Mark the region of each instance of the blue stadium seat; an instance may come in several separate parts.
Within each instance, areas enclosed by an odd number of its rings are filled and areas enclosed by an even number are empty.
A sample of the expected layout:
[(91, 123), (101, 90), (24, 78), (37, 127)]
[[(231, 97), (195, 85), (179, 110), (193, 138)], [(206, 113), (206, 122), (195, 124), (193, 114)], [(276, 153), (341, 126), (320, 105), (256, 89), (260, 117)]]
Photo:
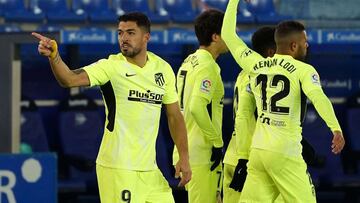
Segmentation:
[(117, 16), (115, 12), (109, 4), (108, 1), (100, 0), (73, 0), (72, 3), (72, 10), (79, 14), (86, 13), (87, 13), (91, 22), (98, 23), (116, 23), (117, 21)]
[[(237, 18), (237, 23), (246, 24), (250, 24), (255, 23), (255, 16), (250, 13), (247, 9), (246, 5), (244, 1), (240, 1), (239, 4), (239, 6)], [(203, 1), (207, 6), (211, 8), (215, 8), (221, 10), (225, 12), (228, 2), (228, 0), (203, 0)]]
[(49, 151), (49, 146), (47, 137), (45, 131), (44, 125), (40, 114), (33, 100), (23, 97), (21, 103), (21, 142), (27, 144), (31, 146), (33, 152), (45, 152)]
[(283, 16), (278, 14), (275, 9), (273, 0), (258, 0), (256, 1), (250, 1), (250, 2), (247, 6), (248, 10), (255, 16), (257, 23), (266, 24), (276, 24), (284, 20), (291, 19), (291, 17), (289, 16)]
[[(286, 0), (288, 1), (283, 1), (279, 2), (278, 9), (278, 13), (282, 15), (292, 16), (293, 18), (305, 20), (310, 18), (310, 2), (317, 2), (312, 0)], [(319, 7), (313, 6), (312, 9), (324, 9), (322, 8), (325, 6), (324, 3), (325, 2), (318, 1), (316, 1), (321, 3), (319, 4), (323, 4), (323, 6), (321, 7)], [(339, 15), (344, 16), (344, 15), (339, 14)]]
[(161, 15), (157, 13), (152, 11), (150, 8), (147, 0), (120, 0), (121, 2), (121, 7), (125, 12), (129, 12), (138, 11), (145, 13), (153, 23), (165, 23), (169, 22), (170, 18), (169, 15)]
[(20, 32), (21, 30), (21, 29), (18, 25), (12, 24), (3, 24), (1, 25), (0, 26), (0, 33), (7, 32)]
[(66, 0), (30, 0), (30, 6), (34, 11), (45, 14), (48, 23), (82, 23), (86, 22), (87, 18), (87, 14), (77, 14), (70, 10), (67, 5)]
[(70, 166), (70, 178), (77, 180), (82, 180), (88, 183), (95, 184), (96, 180), (95, 169), (95, 162), (103, 131), (103, 120), (98, 112), (96, 104), (90, 99), (84, 95), (80, 94), (80, 95), (71, 96), (68, 100), (63, 101), (60, 105), (61, 111), (59, 117), (59, 134), (61, 142), (62, 150), (66, 159)]
[(6, 22), (33, 22), (38, 23), (43, 21), (45, 16), (42, 14), (35, 14), (29, 10), (25, 7), (24, 1), (20, 0), (1, 0), (0, 3), (0, 16), (3, 16)]
[(39, 32), (58, 32), (64, 29), (63, 26), (54, 24), (43, 24), (39, 26), (36, 30)]
[(358, 182), (359, 176), (349, 175), (344, 173), (341, 157), (340, 155), (334, 155), (331, 151), (332, 134), (330, 130), (325, 123), (317, 113), (313, 106), (309, 106), (305, 122), (303, 128), (303, 135), (306, 140), (314, 147), (317, 157), (318, 155), (317, 162), (322, 162), (317, 164), (317, 167), (308, 167), (313, 180), (315, 184), (320, 187), (350, 187)]
[(193, 9), (192, 2), (189, 0), (164, 0), (165, 2), (164, 6), (166, 10), (170, 13), (170, 19), (176, 23), (192, 23), (196, 17), (199, 12), (194, 7)]

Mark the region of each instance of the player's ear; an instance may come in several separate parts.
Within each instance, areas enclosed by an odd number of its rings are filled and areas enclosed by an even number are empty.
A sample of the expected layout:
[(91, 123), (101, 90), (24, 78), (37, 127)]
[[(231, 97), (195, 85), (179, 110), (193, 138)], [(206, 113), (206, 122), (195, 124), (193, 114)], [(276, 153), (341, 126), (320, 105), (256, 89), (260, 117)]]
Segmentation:
[(213, 42), (217, 42), (221, 39), (220, 35), (219, 35), (215, 33), (213, 33), (212, 36), (212, 40)]
[(267, 56), (272, 57), (273, 57), (276, 52), (276, 50), (272, 48), (268, 48), (270, 49), (267, 49)]
[(150, 34), (151, 33), (148, 32), (144, 33), (144, 38), (146, 41), (147, 43), (150, 39)]
[(290, 45), (290, 49), (292, 52), (296, 52), (298, 44), (295, 42), (291, 42)]

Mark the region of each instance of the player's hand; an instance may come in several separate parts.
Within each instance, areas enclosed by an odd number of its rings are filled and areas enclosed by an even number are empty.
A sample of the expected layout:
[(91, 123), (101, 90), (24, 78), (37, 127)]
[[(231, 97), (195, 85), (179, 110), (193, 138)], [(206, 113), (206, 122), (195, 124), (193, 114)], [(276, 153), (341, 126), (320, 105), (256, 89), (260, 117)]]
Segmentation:
[(332, 146), (331, 144), (332, 152), (335, 154), (339, 154), (342, 150), (345, 144), (345, 141), (343, 135), (341, 131), (334, 131), (333, 133)]
[(180, 177), (181, 179), (178, 185), (178, 187), (181, 187), (186, 185), (191, 179), (192, 172), (190, 167), (189, 160), (190, 159), (180, 159), (175, 166), (175, 178), (179, 178)]
[(247, 165), (248, 160), (243, 159), (239, 159), (238, 162), (238, 163), (234, 171), (233, 177), (231, 182), (229, 186), (231, 188), (235, 190), (236, 191), (241, 192), (245, 182), (247, 174), (247, 168), (246, 163)]
[(58, 47), (56, 41), (46, 37), (38, 33), (34, 32), (31, 34), (39, 40), (38, 51), (41, 55), (49, 57), (49, 58), (54, 59), (58, 53)]
[(211, 167), (210, 170), (213, 171), (220, 163), (222, 159), (222, 147), (218, 148), (216, 147), (212, 147), (212, 151), (211, 160), (209, 161), (214, 162)]

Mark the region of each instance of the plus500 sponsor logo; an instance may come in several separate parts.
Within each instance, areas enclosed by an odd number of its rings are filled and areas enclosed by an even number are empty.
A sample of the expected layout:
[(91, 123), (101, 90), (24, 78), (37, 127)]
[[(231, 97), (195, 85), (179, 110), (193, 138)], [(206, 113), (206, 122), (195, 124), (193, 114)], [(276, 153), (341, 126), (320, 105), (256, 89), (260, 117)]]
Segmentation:
[(129, 90), (129, 93), (128, 100), (132, 101), (143, 102), (147, 103), (160, 104), (162, 103), (163, 95), (164, 94), (158, 94), (149, 90), (146, 91), (148, 92), (141, 92), (137, 90)]

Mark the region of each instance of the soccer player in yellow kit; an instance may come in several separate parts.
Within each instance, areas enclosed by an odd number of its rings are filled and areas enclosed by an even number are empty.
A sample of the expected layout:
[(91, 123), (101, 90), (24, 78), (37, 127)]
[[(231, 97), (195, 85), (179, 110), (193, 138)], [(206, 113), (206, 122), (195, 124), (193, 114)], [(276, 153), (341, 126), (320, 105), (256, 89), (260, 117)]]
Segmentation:
[(150, 21), (144, 14), (137, 12), (121, 15), (118, 20), (118, 37), (121, 53), (109, 56), (108, 59), (102, 59), (94, 63), (79, 69), (71, 70), (62, 60), (57, 49), (56, 42), (37, 33), (32, 34), (40, 40), (38, 50), (40, 54), (48, 57), (53, 72), (60, 85), (67, 87), (90, 86), (100, 86), (101, 88), (106, 108), (106, 120), (104, 134), (96, 162), (96, 167), (101, 203), (116, 203), (125, 202), (140, 203), (151, 202), (156, 203), (160, 202), (169, 203), (174, 202), (170, 187), (156, 165), (155, 150), (155, 144), (159, 126), (161, 107), (164, 103), (167, 114), (170, 131), (179, 153), (179, 160), (176, 164), (176, 176), (182, 176), (179, 186), (185, 185), (191, 179), (191, 172), (189, 164), (188, 147), (185, 124), (179, 107), (175, 84), (175, 76), (169, 64), (159, 57), (147, 50), (147, 44), (150, 38)]
[(236, 15), (238, 0), (230, 0), (225, 15), (222, 30), (222, 36), (238, 64), (250, 75), (250, 86), (255, 98), (257, 110), (259, 116), (256, 125), (247, 166), (248, 175), (245, 182), (239, 202), (273, 202), (280, 193), (285, 202), (316, 202), (315, 192), (307, 173), (307, 167), (301, 155), (301, 121), (304, 116), (306, 97), (310, 99), (318, 112), (332, 132), (333, 136), (331, 148), (334, 154), (340, 153), (344, 146), (345, 142), (331, 103), (322, 90), (318, 73), (312, 66), (303, 62), (308, 45), (305, 29), (301, 23), (294, 21), (285, 21), (276, 26), (275, 37), (277, 48), (274, 57), (264, 59), (261, 55), (250, 49), (246, 45), (236, 34)]
[[(224, 88), (220, 73), (220, 68), (215, 61), (219, 55), (228, 51), (220, 32), (222, 25), (224, 13), (220, 11), (211, 9), (205, 11), (196, 18), (195, 23), (195, 32), (200, 45), (199, 49), (185, 59), (177, 74), (177, 87), (181, 110), (183, 112), (188, 133), (190, 163), (192, 171), (192, 179), (187, 186), (189, 203), (215, 203), (217, 200), (217, 191), (220, 186), (221, 180), (221, 165), (223, 141), (222, 138), (222, 116), (223, 108)], [(178, 160), (177, 154), (175, 149), (173, 158), (174, 162)]]
[[(245, 71), (241, 71), (236, 81), (234, 89), (233, 111), (235, 123), (234, 127), (234, 131), (225, 154), (223, 163), (224, 163), (223, 197), (223, 203), (231, 203), (236, 202), (239, 200), (243, 184), (245, 182), (246, 174), (246, 164), (248, 161), (252, 136), (255, 128), (256, 119), (254, 114), (256, 109), (255, 100), (249, 85), (249, 76)], [(273, 27), (266, 26), (258, 29), (253, 35), (251, 41), (254, 50), (259, 53), (265, 58), (274, 55), (276, 50), (276, 45), (274, 39), (275, 28)], [(234, 174), (235, 172), (239, 174)]]

